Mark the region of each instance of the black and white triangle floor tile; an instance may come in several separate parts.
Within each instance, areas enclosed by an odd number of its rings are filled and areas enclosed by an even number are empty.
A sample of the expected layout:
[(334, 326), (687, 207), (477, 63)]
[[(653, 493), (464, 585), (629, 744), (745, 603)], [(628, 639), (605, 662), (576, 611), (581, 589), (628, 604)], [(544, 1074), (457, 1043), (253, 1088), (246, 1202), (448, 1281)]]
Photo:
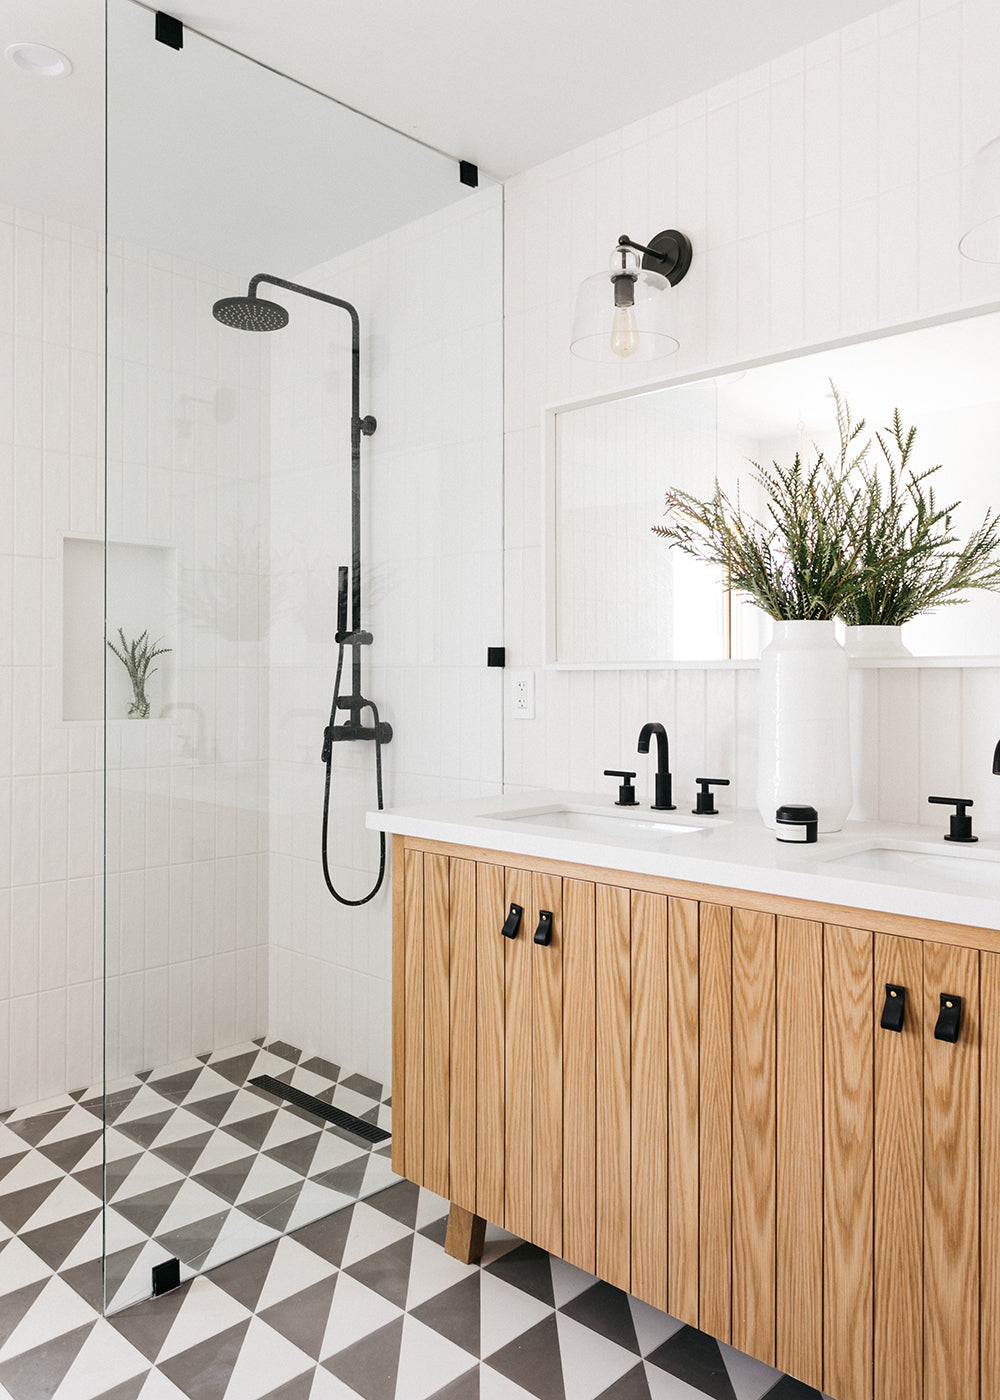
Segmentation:
[(386, 1156), (243, 1087), (249, 1074), (272, 1073), (329, 1102), (381, 1116), (390, 1110), (379, 1085), (281, 1044), (233, 1048), (115, 1085), (108, 1138), (109, 1228), (113, 1244), (108, 1270), (114, 1300), (149, 1291), (150, 1266), (173, 1253), (186, 1261), (179, 1289), (102, 1317), (100, 1100), (88, 1092), (0, 1119), (0, 1400), (541, 1400), (822, 1400), (818, 1393), (491, 1225), (482, 1263), (466, 1267), (443, 1253), (446, 1201), (392, 1176)]

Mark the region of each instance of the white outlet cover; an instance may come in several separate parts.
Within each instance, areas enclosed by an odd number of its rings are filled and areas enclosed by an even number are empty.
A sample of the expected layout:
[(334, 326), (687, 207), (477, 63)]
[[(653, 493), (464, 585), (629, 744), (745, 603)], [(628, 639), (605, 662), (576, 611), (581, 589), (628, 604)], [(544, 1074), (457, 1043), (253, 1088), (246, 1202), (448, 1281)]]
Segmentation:
[(513, 719), (533, 720), (535, 712), (535, 672), (528, 670), (510, 671), (510, 714)]

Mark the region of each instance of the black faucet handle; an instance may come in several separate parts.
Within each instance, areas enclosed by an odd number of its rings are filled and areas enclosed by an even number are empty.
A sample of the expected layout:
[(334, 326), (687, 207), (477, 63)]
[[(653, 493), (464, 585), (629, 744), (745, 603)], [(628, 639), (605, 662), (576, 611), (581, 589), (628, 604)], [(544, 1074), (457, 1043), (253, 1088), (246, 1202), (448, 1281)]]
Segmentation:
[(730, 779), (702, 778), (697, 778), (696, 783), (700, 785), (700, 789), (696, 796), (696, 808), (692, 809), (694, 814), (701, 815), (717, 815), (718, 811), (714, 804), (714, 794), (711, 790), (712, 786), (730, 786)]
[(957, 810), (950, 816), (950, 832), (943, 839), (956, 842), (969, 843), (975, 842), (979, 839), (972, 833), (972, 818), (967, 815), (966, 809), (974, 805), (973, 800), (936, 796), (929, 796), (927, 801), (931, 804), (954, 806)]
[(635, 796), (635, 788), (632, 781), (636, 775), (636, 771), (618, 770), (604, 770), (604, 775), (618, 777), (623, 780), (619, 787), (619, 795), (615, 805), (624, 806), (639, 806)]

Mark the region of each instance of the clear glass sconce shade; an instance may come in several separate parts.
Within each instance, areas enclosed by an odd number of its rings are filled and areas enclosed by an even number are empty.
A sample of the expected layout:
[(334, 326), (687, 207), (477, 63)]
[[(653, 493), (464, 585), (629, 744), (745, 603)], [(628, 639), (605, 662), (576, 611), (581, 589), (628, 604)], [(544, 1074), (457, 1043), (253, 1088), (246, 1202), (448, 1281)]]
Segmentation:
[(577, 296), (570, 349), (578, 357), (596, 361), (623, 363), (654, 360), (676, 352), (680, 343), (670, 332), (671, 286), (666, 278), (657, 273), (642, 269), (633, 262), (629, 268), (632, 296), (632, 305), (616, 304), (616, 289), (613, 273), (621, 272), (619, 268), (600, 272), (588, 278), (581, 285)]
[(960, 253), (974, 262), (1000, 263), (1000, 136), (980, 149), (963, 171), (962, 206), (962, 233), (958, 245)]

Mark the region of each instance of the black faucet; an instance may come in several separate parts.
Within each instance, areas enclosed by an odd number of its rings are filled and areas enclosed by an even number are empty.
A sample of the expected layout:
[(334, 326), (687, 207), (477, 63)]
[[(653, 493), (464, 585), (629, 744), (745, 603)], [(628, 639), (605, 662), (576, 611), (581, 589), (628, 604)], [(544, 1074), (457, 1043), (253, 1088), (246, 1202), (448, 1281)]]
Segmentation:
[(950, 819), (950, 832), (943, 839), (956, 842), (969, 843), (977, 842), (979, 838), (972, 833), (972, 818), (967, 814), (967, 809), (974, 805), (973, 799), (961, 799), (938, 796), (928, 796), (928, 802), (932, 804), (953, 806), (957, 809)]
[(992, 770), (993, 775), (1000, 775), (1000, 741), (998, 741), (994, 752)]
[(675, 810), (675, 806), (672, 802), (672, 779), (669, 769), (669, 750), (668, 737), (664, 726), (656, 721), (644, 724), (640, 732), (637, 752), (648, 755), (651, 736), (655, 734), (657, 741), (657, 771), (655, 777), (655, 799), (651, 806), (653, 810)]

